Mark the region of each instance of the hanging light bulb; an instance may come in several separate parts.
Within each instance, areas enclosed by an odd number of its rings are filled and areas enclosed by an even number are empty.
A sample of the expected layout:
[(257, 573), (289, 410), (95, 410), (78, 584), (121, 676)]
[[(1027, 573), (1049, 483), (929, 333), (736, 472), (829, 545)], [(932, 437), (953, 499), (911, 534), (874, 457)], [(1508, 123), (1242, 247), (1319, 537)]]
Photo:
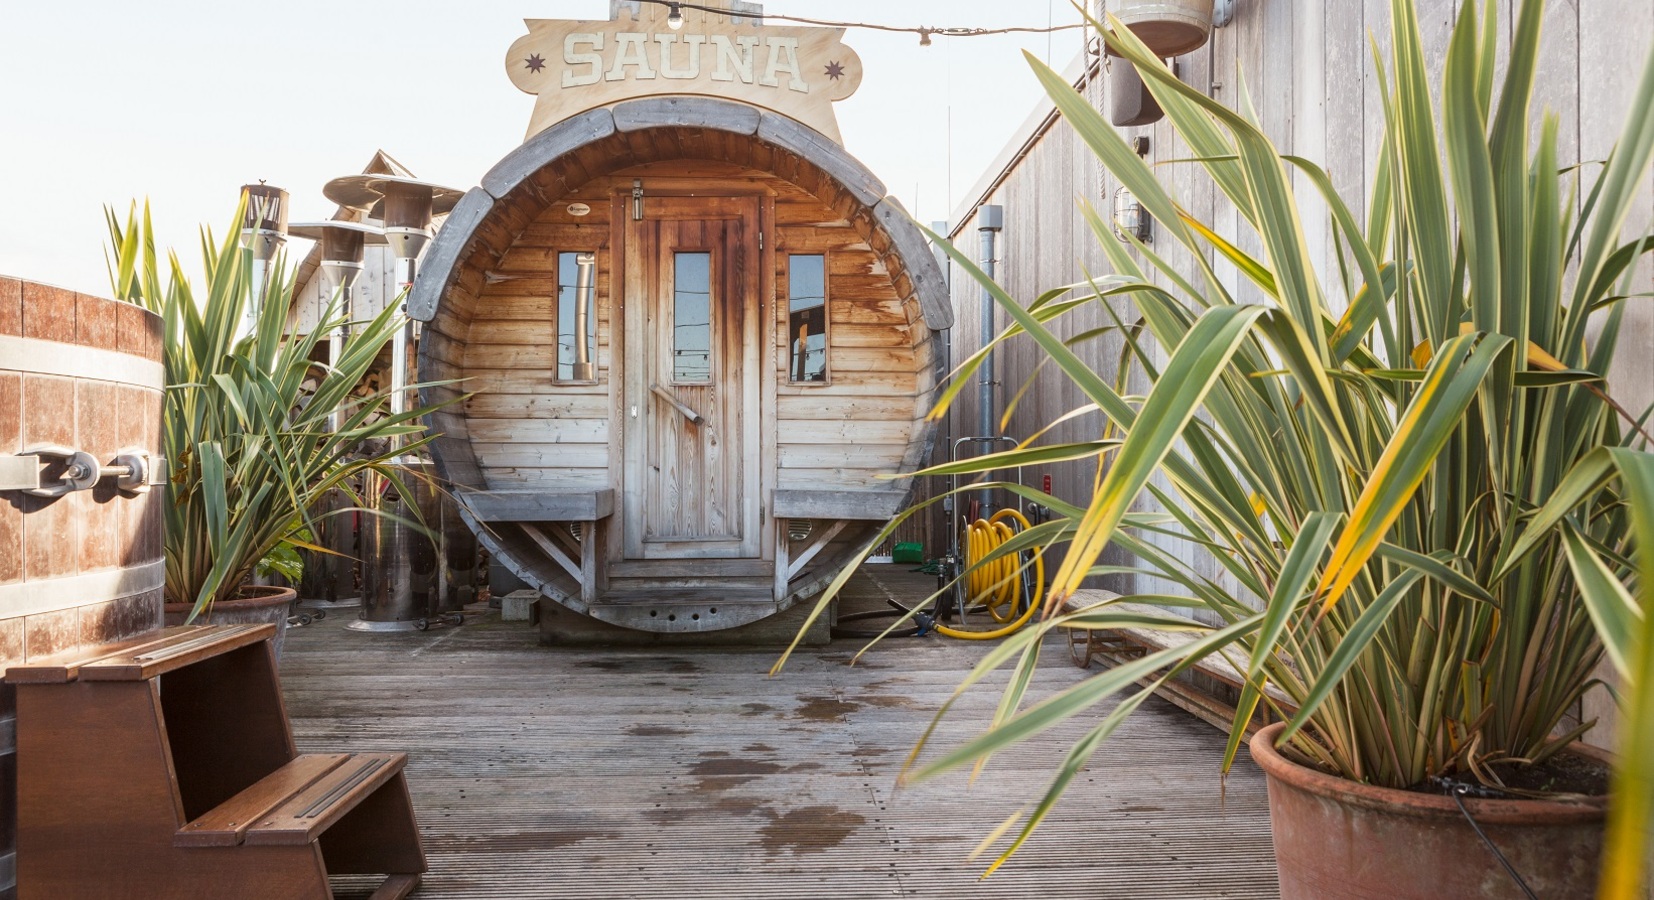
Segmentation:
[(685, 25), (680, 3), (670, 3), (667, 21), (668, 26), (673, 30), (679, 30)]
[(920, 39), (920, 46), (931, 46), (932, 42), (931, 38), (932, 30), (928, 28), (922, 27), (919, 29)]

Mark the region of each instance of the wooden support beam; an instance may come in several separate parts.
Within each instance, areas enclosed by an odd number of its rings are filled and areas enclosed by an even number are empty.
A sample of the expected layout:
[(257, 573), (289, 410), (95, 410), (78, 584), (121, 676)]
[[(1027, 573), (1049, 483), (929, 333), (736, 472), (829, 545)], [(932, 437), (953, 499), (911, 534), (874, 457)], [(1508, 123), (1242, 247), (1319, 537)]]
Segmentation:
[(787, 578), (789, 582), (800, 573), (807, 564), (811, 561), (849, 524), (847, 520), (838, 520), (826, 529), (813, 537), (809, 545), (795, 557), (787, 568)]
[(581, 578), (580, 577), (582, 600), (588, 604), (594, 603), (607, 590), (606, 550), (609, 520), (598, 520), (584, 525), (580, 542)]
[(776, 603), (780, 603), (786, 600), (790, 583), (789, 568), (790, 542), (787, 518), (773, 517), (772, 522), (776, 538), (774, 582), (773, 596)]
[(577, 580), (581, 579), (582, 573), (581, 565), (572, 558), (568, 553), (537, 526), (520, 522), (518, 527), (532, 540), (554, 561)]

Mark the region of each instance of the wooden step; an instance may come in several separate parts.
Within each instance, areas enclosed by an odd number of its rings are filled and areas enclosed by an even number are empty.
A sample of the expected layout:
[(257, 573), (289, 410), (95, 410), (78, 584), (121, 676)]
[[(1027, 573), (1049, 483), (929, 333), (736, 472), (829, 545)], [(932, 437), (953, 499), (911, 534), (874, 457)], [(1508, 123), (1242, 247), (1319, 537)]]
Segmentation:
[(257, 820), (245, 833), (246, 845), (305, 845), (312, 841), (366, 798), (400, 773), (407, 762), (405, 753), (359, 753), (340, 764)]
[(410, 895), (420, 884), (422, 879), (420, 874), (392, 874), (386, 878), (369, 898), (369, 900), (400, 900)]
[(350, 759), (350, 753), (301, 755), (177, 831), (172, 842), (175, 847), (233, 847), (242, 843), (247, 831), (252, 825)]
[(610, 564), (608, 571), (611, 578), (686, 579), (707, 578), (768, 578), (773, 576), (775, 565), (773, 561), (760, 559), (672, 559), (668, 560), (629, 560)]
[(247, 624), (189, 627), (181, 628), (161, 641), (97, 660), (81, 667), (78, 676), (82, 681), (137, 681), (149, 679), (210, 657), (219, 655), (270, 639), (275, 635), (275, 626), (271, 624)]
[[(91, 648), (81, 648), (9, 667), (4, 679), (11, 684), (63, 684), (84, 676), (89, 680), (139, 680), (274, 636), (274, 625), (176, 626), (133, 640)], [(89, 676), (84, 674), (89, 667), (98, 667), (98, 674)]]
[(612, 589), (601, 595), (592, 606), (642, 606), (653, 605), (663, 607), (690, 605), (722, 605), (729, 606), (763, 604), (774, 605), (774, 599), (766, 588), (738, 586), (731, 585), (717, 588), (701, 588), (666, 590), (641, 589), (633, 590)]

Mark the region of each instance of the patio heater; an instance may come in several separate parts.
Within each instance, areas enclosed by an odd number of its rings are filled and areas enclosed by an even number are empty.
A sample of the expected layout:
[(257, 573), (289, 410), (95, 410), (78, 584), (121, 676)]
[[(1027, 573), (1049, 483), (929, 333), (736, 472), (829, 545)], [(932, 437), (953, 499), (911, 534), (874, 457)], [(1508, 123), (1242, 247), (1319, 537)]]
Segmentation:
[[(338, 220), (320, 222), (292, 224), (288, 229), (291, 236), (318, 242), (321, 250), (320, 271), (324, 290), (329, 298), (338, 292), (340, 320), (329, 337), (329, 365), (337, 368), (353, 317), (353, 289), (364, 268), (366, 243), (385, 244), (382, 229), (368, 224)], [(318, 554), (308, 559), (300, 586), (300, 594), (307, 604), (323, 608), (359, 605), (355, 589), (355, 529), (350, 517), (332, 514), (318, 523), (317, 542), (338, 555)], [(334, 490), (326, 499), (321, 514), (343, 509), (344, 494)], [(341, 427), (343, 412), (336, 410), (329, 418), (329, 428), (335, 432)]]
[(272, 261), (286, 239), (288, 231), (288, 191), (261, 182), (255, 185), (244, 185), (241, 190), (245, 201), (241, 237), (242, 246), (252, 251), (252, 280), (253, 294), (236, 335), (237, 341), (253, 333), (262, 311)]
[[(398, 457), (406, 497), (389, 482), (370, 475), (369, 493), (381, 499), (383, 515), (365, 517), (362, 523), (362, 613), (348, 628), (361, 631), (402, 631), (426, 628), (434, 615), (462, 607), (474, 590), (475, 566), (459, 563), (466, 555), (450, 548), (463, 526), (442, 521), (457, 516), (445, 513), (431, 464), (411, 454)], [(363, 210), (382, 221), (384, 237), (397, 261), (397, 281), (405, 293), (416, 277), (417, 258), (431, 240), (433, 217), (449, 213), (463, 195), (460, 191), (400, 176), (360, 175), (333, 179), (324, 188), (325, 197), (343, 206)], [(407, 411), (417, 324), (408, 319), (393, 337), (390, 379), (390, 412), (395, 416)], [(438, 529), (441, 541), (435, 542), (406, 524), (417, 520)], [(473, 550), (475, 538), (465, 531)]]

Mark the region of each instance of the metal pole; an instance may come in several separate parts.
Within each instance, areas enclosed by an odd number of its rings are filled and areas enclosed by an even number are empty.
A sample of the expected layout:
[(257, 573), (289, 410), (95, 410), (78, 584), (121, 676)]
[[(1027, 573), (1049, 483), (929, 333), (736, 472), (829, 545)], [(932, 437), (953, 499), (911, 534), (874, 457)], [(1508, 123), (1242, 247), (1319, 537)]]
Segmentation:
[[(1003, 207), (998, 205), (984, 205), (978, 209), (978, 225), (980, 244), (979, 266), (990, 280), (996, 278), (996, 239), (1003, 226)], [(990, 351), (985, 357), (979, 373), (979, 437), (992, 438), (998, 435), (994, 399), (994, 354)], [(997, 334), (995, 300), (991, 291), (985, 286), (980, 291), (980, 347), (986, 348), (991, 345)], [(990, 489), (979, 493), (980, 504), (979, 515), (986, 519), (992, 512), (993, 493)], [(984, 443), (985, 452), (994, 452), (992, 443)]]
[[(342, 355), (343, 346), (349, 335), (348, 324), (341, 322), (334, 329), (329, 341), (329, 366), (334, 369), (338, 368)], [(342, 310), (346, 319), (350, 318), (352, 303), (353, 288), (349, 286), (340, 286), (341, 294)], [(343, 412), (341, 407), (336, 407), (329, 417), (329, 430), (335, 432), (339, 431), (343, 422)]]
[[(394, 493), (381, 484), (385, 506), (399, 521), (371, 515), (363, 519), (362, 541), (364, 553), (362, 611), (360, 619), (346, 627), (361, 631), (398, 631), (422, 627), (436, 612), (435, 596), (441, 584), (441, 561), (436, 543), (402, 523), (421, 519), (429, 525), (440, 527), (435, 495), (421, 475), (429, 473), (417, 457), (401, 456), (392, 461), (402, 469), (402, 481), (412, 496)], [(390, 414), (397, 415), (408, 410), (407, 391), (411, 373), (408, 357), (416, 339), (411, 318), (395, 331), (392, 343)], [(399, 256), (401, 294), (411, 285), (417, 271), (413, 256)], [(393, 243), (393, 248), (400, 254), (409, 249)], [(411, 250), (417, 254), (422, 244)], [(400, 437), (394, 446), (401, 447)]]

